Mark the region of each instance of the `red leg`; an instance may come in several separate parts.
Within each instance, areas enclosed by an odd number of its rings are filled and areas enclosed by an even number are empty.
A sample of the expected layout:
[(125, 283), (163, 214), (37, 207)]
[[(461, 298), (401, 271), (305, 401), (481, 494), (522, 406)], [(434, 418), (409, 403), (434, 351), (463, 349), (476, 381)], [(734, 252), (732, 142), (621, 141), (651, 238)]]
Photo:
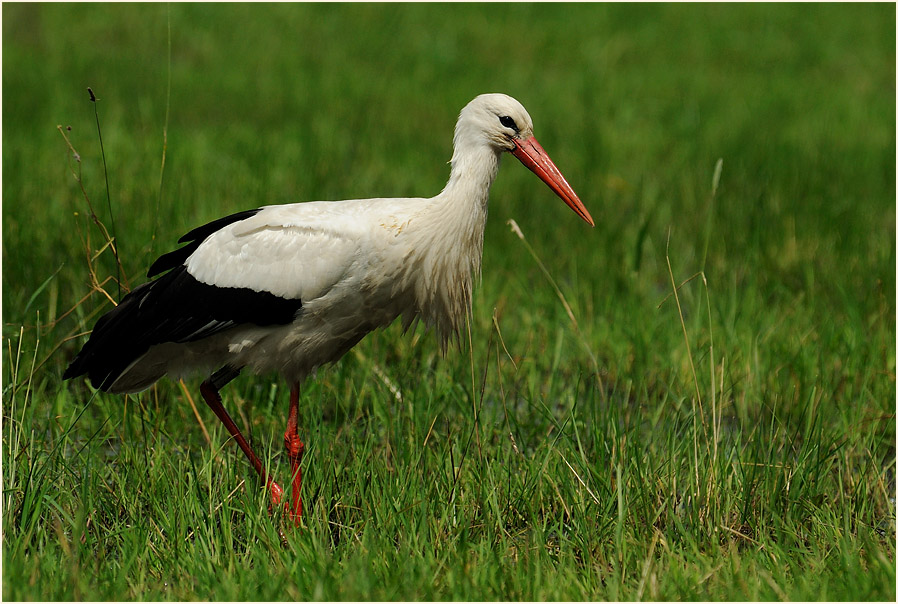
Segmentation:
[(257, 473), (262, 479), (269, 490), (272, 503), (277, 506), (283, 499), (283, 489), (269, 477), (257, 455), (253, 452), (246, 440), (223, 406), (221, 397), (218, 388), (208, 379), (201, 384), (200, 391), (205, 401), (222, 422), (250, 462)]
[(291, 393), (287, 427), (284, 437), (285, 445), (291, 465), (292, 475), (292, 506), (289, 510), (290, 515), (294, 522), (295, 526), (299, 526), (302, 513), (302, 502), (300, 493), (302, 478), (302, 472), (300, 465), (304, 450), (304, 445), (298, 436), (298, 407), (300, 388), (296, 382), (291, 389)]

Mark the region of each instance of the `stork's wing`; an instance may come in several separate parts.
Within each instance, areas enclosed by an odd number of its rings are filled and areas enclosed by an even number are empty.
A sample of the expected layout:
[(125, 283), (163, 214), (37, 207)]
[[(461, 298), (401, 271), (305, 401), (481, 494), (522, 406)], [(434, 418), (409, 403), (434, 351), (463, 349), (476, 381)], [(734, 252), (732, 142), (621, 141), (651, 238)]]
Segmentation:
[(88, 373), (94, 385), (104, 390), (110, 388), (124, 371), (154, 345), (170, 342), (182, 343), (200, 340), (239, 325), (248, 324), (268, 326), (289, 324), (301, 311), (305, 302), (323, 295), (351, 270), (366, 235), (358, 217), (363, 205), (348, 203), (333, 204), (316, 202), (263, 208), (231, 215), (193, 230), (180, 240), (188, 244), (159, 258), (151, 267), (150, 274), (167, 273), (135, 289), (116, 307), (98, 321), (89, 340), (65, 372), (66, 379)]
[(197, 249), (208, 236), (230, 224), (244, 220), (258, 213), (261, 208), (240, 212), (221, 218), (194, 229), (180, 238), (177, 242), (189, 244), (170, 252), (162, 255), (149, 268), (147, 275), (150, 278), (183, 264), (186, 259)]
[(249, 217), (229, 224), (206, 237), (184, 263), (189, 273), (200, 282), (222, 288), (239, 288), (269, 293), (282, 298), (308, 301), (322, 296), (351, 271), (370, 232), (366, 232), (358, 218), (361, 202), (313, 202), (278, 206), (268, 206)]

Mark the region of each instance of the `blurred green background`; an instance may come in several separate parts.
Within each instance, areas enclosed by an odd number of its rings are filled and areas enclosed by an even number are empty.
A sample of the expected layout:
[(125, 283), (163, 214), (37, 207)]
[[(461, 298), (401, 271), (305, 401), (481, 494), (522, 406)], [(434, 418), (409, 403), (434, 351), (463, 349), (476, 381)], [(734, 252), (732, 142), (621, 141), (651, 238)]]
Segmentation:
[[(491, 195), (482, 283), (475, 296), (472, 352), (451, 354), (437, 371), (432, 337), (409, 344), (396, 327), (365, 341), (334, 378), (308, 388), (328, 404), (372, 378), (363, 359), (383, 359), (411, 399), (422, 367), (455, 381), (442, 412), (466, 430), (471, 402), (453, 399), (470, 386), (470, 354), (483, 366), (495, 358), (494, 311), (515, 370), (503, 387), (491, 375), (481, 397), (528, 399), (510, 412), (521, 446), (551, 442), (571, 401), (591, 434), (583, 460), (607, 506), (626, 503), (607, 468), (628, 464), (620, 434), (629, 434), (644, 461), (644, 502), (676, 471), (691, 454), (694, 389), (715, 393), (726, 427), (715, 441), (725, 456), (712, 473), (735, 494), (731, 509), (721, 503), (718, 524), (747, 533), (779, 556), (775, 564), (784, 595), (762, 582), (745, 588), (691, 581), (724, 564), (731, 576), (742, 577), (726, 556), (670, 565), (655, 592), (637, 564), (616, 564), (594, 583), (536, 581), (453, 584), (448, 575), (423, 592), (397, 583), (384, 591), (323, 591), (319, 597), (592, 599), (685, 598), (894, 598), (894, 573), (845, 571), (863, 557), (894, 560), (894, 459), (895, 335), (895, 5), (685, 4), (31, 4), (3, 4), (3, 198), (2, 283), (4, 363), (35, 356), (35, 371), (4, 372), (5, 407), (28, 405), (27, 421), (6, 419), (4, 463), (29, 470), (40, 456), (15, 449), (16, 435), (49, 424), (44, 452), (52, 449), (88, 391), (59, 377), (81, 341), (65, 339), (88, 329), (108, 302), (96, 295), (59, 320), (89, 292), (86, 251), (103, 245), (73, 173), (78, 173), (101, 222), (112, 225), (95, 111), (99, 114), (116, 236), (129, 284), (142, 283), (147, 266), (189, 229), (222, 215), (267, 204), (312, 200), (435, 195), (447, 180), (453, 127), (460, 108), (480, 92), (506, 92), (521, 101), (533, 117), (535, 133), (597, 220), (590, 230), (529, 173), (507, 157)], [(189, 597), (190, 590), (163, 595), (123, 570), (112, 579), (64, 578), (13, 595), (28, 599)], [(53, 509), (80, 509), (77, 501), (35, 508), (46, 543), (5, 517), (5, 583), (43, 554), (50, 569), (65, 548), (55, 542)], [(746, 468), (787, 463), (813, 439), (825, 461), (813, 466), (812, 494), (790, 497), (778, 479), (762, 482)], [(641, 516), (590, 506), (587, 513), (620, 520), (615, 534), (593, 527), (593, 552), (631, 538), (630, 555), (639, 562), (659, 555)], [(190, 411), (157, 403), (182, 397), (176, 387), (165, 382), (145, 410), (177, 441), (204, 450)], [(536, 263), (505, 223), (513, 217), (560, 286), (578, 318), (578, 333)], [(121, 399), (98, 397), (100, 407), (74, 422), (73, 438), (90, 439)], [(830, 523), (833, 532), (804, 541), (817, 557), (793, 559), (796, 570), (779, 565), (804, 527)], [(6, 511), (25, 505), (16, 470), (5, 483)], [(580, 578), (584, 559), (561, 557), (545, 567)], [(703, 272), (680, 290), (683, 324), (671, 297), (671, 272), (677, 283)], [(272, 593), (209, 590), (211, 598), (273, 597)], [(388, 408), (350, 407), (347, 417), (396, 413)], [(257, 433), (276, 434), (282, 416), (274, 411)], [(882, 543), (856, 536), (885, 521)], [(581, 487), (559, 463), (563, 494)], [(97, 260), (103, 276), (116, 273), (108, 251)], [(846, 567), (830, 565), (829, 548), (845, 550)], [(459, 569), (472, 552), (460, 547), (459, 558), (440, 563)], [(61, 126), (81, 158), (75, 162), (57, 126)], [(491, 446), (505, 447), (501, 417)], [(723, 161), (716, 195), (711, 184), (718, 160)], [(697, 551), (718, 539), (702, 533)], [(432, 415), (411, 420), (425, 431)]]

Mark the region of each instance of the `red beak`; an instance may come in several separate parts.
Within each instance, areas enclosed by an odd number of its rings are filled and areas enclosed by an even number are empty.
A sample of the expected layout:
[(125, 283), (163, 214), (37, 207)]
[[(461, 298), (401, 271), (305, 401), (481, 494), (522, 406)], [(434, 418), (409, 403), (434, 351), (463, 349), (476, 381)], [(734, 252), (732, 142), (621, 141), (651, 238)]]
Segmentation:
[(531, 136), (525, 140), (515, 140), (516, 147), (510, 152), (542, 180), (572, 209), (589, 224), (594, 227), (594, 221), (576, 194), (550, 158), (535, 138)]

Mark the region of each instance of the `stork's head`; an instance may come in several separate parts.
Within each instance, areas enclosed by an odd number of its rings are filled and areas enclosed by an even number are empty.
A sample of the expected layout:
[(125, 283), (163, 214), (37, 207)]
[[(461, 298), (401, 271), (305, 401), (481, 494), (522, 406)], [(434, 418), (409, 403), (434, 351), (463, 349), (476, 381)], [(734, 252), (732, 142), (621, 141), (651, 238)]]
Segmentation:
[(457, 149), (462, 139), (474, 144), (487, 144), (498, 153), (508, 151), (542, 180), (572, 209), (593, 227), (595, 223), (577, 195), (533, 135), (533, 126), (531, 118), (525, 108), (515, 98), (499, 93), (478, 95), (461, 112), (456, 128), (455, 136)]
[(515, 147), (515, 138), (522, 140), (532, 136), (532, 120), (524, 107), (515, 99), (504, 94), (495, 93), (480, 95), (470, 102), (462, 111), (459, 117), (458, 129), (466, 129), (472, 135), (479, 135), (498, 151), (512, 151)]

